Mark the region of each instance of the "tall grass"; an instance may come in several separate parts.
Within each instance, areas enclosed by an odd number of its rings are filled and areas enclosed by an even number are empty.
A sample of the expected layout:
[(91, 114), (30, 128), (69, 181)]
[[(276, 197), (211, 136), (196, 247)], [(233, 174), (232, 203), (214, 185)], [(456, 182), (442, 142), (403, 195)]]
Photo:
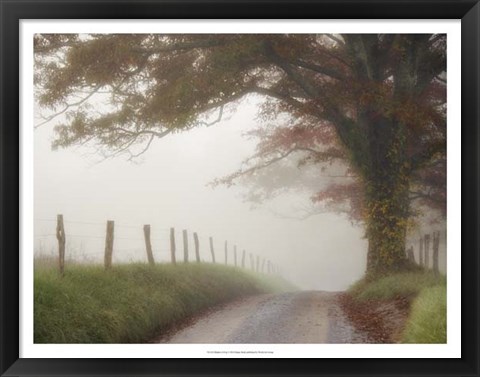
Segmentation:
[(422, 289), (434, 286), (446, 284), (446, 279), (444, 275), (436, 276), (432, 271), (421, 271), (417, 272), (409, 272), (390, 275), (373, 281), (369, 281), (365, 279), (359, 281), (349, 288), (349, 292), (353, 298), (359, 301), (363, 301), (371, 299), (387, 300), (397, 298), (413, 298), (420, 293)]
[(401, 339), (401, 343), (446, 343), (446, 277), (442, 275), (436, 276), (432, 271), (419, 271), (395, 274), (372, 281), (363, 279), (353, 285), (349, 290), (351, 297), (358, 302), (365, 302), (369, 300), (388, 300), (400, 298), (407, 299), (411, 305), (408, 319)]
[(402, 343), (446, 343), (447, 338), (446, 333), (446, 286), (438, 286), (424, 289), (423, 289), (413, 303), (410, 316), (403, 334)]
[(152, 266), (141, 264), (118, 265), (108, 271), (104, 271), (103, 267), (91, 265), (73, 265), (68, 268), (63, 279), (54, 268), (36, 268), (34, 278), (34, 343), (126, 343), (145, 342), (155, 334), (158, 334), (173, 324), (214, 305), (243, 296), (258, 293), (286, 290), (292, 287), (277, 277), (270, 276), (264, 277), (232, 267), (208, 264), (191, 264), (174, 265), (168, 264)]

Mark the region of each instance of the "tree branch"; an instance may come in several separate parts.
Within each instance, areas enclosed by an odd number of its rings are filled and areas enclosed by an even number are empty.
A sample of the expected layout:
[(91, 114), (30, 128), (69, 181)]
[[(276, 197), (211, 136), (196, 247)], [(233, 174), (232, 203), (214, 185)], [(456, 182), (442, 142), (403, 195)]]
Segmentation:
[(274, 210), (269, 210), (269, 212), (273, 214), (276, 217), (282, 219), (287, 219), (300, 220), (302, 221), (321, 214), (331, 214), (337, 212), (349, 213), (345, 210), (336, 210), (324, 208), (321, 209), (301, 210), (305, 213), (297, 216), (293, 215), (286, 215)]
[(69, 109), (72, 107), (80, 106), (93, 96), (95, 94), (98, 92), (101, 86), (98, 86), (92, 90), (89, 94), (80, 100), (76, 102), (68, 104), (66, 104), (65, 108), (60, 111), (53, 114), (48, 117), (46, 117), (44, 121), (34, 126), (34, 130), (49, 122), (59, 116), (63, 114)]
[(214, 121), (210, 122), (206, 122), (202, 121), (198, 122), (199, 125), (204, 125), (202, 126), (210, 127), (217, 123), (218, 123), (222, 120), (224, 108), (224, 107), (223, 103), (220, 107), (218, 116)]
[(411, 167), (409, 171), (413, 172), (421, 167), (428, 162), (438, 153), (446, 153), (446, 140), (442, 140), (423, 149), (422, 151), (411, 157), (410, 162)]
[(288, 60), (288, 62), (299, 67), (307, 69), (338, 80), (343, 81), (345, 80), (345, 77), (335, 70), (325, 67), (320, 66), (316, 64), (307, 62), (297, 59), (290, 59), (292, 60)]
[(294, 81), (305, 93), (313, 99), (318, 98), (319, 94), (317, 90), (308, 82), (291, 66), (289, 62), (278, 55), (275, 51), (271, 43), (266, 42), (264, 45), (264, 50), (265, 54), (269, 59), (286, 73), (288, 77)]
[(137, 157), (138, 157), (146, 152), (149, 148), (151, 144), (155, 138), (155, 135), (151, 135), (151, 136), (145, 147), (139, 152), (135, 154), (130, 153), (130, 156), (128, 160), (130, 161)]
[(207, 48), (225, 45), (226, 43), (225, 41), (216, 39), (207, 40), (191, 42), (177, 43), (171, 45), (167, 45), (159, 47), (154, 47), (150, 48), (146, 47), (139, 47), (131, 49), (134, 52), (141, 53), (150, 55), (155, 54), (166, 52), (170, 52), (190, 50), (198, 48)]
[(160, 132), (152, 130), (147, 130), (145, 129), (137, 131), (133, 131), (120, 127), (113, 127), (106, 130), (107, 131), (120, 131), (129, 134), (133, 136), (150, 135), (154, 137), (161, 138), (166, 136), (175, 130), (172, 128), (167, 129), (164, 131)]
[[(316, 150), (312, 148), (304, 147), (299, 147), (295, 146), (284, 152), (276, 151), (279, 155), (268, 160), (257, 164), (249, 168), (244, 170), (240, 169), (234, 173), (227, 176), (223, 178), (214, 180), (213, 185), (216, 185), (221, 183), (225, 184), (229, 184), (238, 177), (247, 175), (256, 171), (264, 169), (286, 158), (290, 155), (295, 152), (303, 152), (307, 151), (317, 155), (317, 157), (326, 158), (331, 158), (343, 160), (343, 157), (333, 155)], [(318, 174), (318, 177), (333, 178), (338, 178), (347, 179), (354, 178), (357, 176), (351, 175), (344, 175), (322, 174)], [(263, 158), (257, 155), (250, 158), (243, 162), (248, 162), (256, 158)], [(271, 155), (274, 152), (270, 152)]]
[(431, 193), (429, 192), (427, 193), (419, 191), (410, 191), (409, 196), (410, 200), (414, 200), (421, 199), (428, 200), (438, 204), (445, 204), (445, 200), (441, 198), (437, 197), (436, 197)]
[(278, 99), (279, 100), (284, 101), (293, 106), (299, 109), (303, 108), (305, 105), (301, 102), (291, 97), (275, 91), (269, 88), (258, 87), (256, 86), (249, 89), (250, 92), (255, 93), (261, 94), (267, 96)]

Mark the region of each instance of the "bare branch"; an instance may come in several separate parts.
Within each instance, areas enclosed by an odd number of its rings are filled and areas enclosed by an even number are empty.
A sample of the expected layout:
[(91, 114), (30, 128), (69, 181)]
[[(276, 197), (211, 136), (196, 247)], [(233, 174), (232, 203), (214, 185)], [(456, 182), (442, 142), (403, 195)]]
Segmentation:
[(346, 160), (345, 156), (339, 152), (336, 154), (331, 153), (331, 151), (327, 152), (316, 150), (312, 148), (308, 147), (296, 146), (293, 149), (297, 151), (304, 151), (309, 152), (316, 155), (319, 158), (325, 158), (342, 160)]
[(145, 147), (139, 152), (135, 154), (130, 153), (130, 157), (128, 160), (130, 161), (137, 157), (138, 157), (146, 152), (149, 148), (151, 144), (155, 138), (155, 135), (151, 135), (151, 136)]
[(299, 220), (301, 221), (306, 220), (314, 216), (322, 214), (330, 214), (334, 212), (338, 212), (340, 211), (335, 211), (331, 209), (327, 209), (325, 208), (321, 210), (304, 211), (306, 213), (297, 216), (293, 215), (291, 215), (283, 214), (277, 211), (271, 210), (268, 211), (276, 217), (282, 219), (288, 219)]
[(205, 122), (201, 121), (197, 123), (200, 125), (204, 125), (202, 126), (210, 127), (217, 123), (218, 123), (222, 120), (224, 108), (224, 107), (223, 103), (220, 107), (218, 116), (214, 121), (210, 122)]
[[(216, 179), (208, 185), (214, 186), (220, 184), (224, 184), (231, 185), (234, 180), (238, 178), (266, 168), (286, 158), (295, 152), (303, 152), (307, 151), (316, 155), (320, 158), (331, 158), (343, 160), (343, 157), (338, 156), (306, 147), (299, 147), (295, 146), (286, 151), (273, 151), (269, 154), (276, 152), (279, 154), (275, 157), (273, 157), (266, 161), (258, 162), (249, 168), (245, 169), (240, 169), (235, 172), (234, 173), (220, 179)], [(317, 177), (348, 179), (356, 178), (356, 175), (346, 174), (341, 175), (329, 174), (318, 174)], [(244, 161), (244, 163), (248, 162), (256, 158), (260, 158), (263, 156), (256, 155)]]

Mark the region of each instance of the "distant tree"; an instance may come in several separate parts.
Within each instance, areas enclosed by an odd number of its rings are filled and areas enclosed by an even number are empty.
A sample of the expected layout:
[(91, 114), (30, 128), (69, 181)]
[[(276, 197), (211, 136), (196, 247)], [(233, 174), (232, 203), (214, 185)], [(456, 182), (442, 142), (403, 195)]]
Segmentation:
[[(226, 108), (232, 108), (244, 97), (254, 94), (264, 97), (262, 116), (279, 124), (286, 120), (287, 124), (260, 137), (259, 163), (270, 164), (298, 150), (304, 150), (306, 161), (321, 164), (337, 160), (356, 178), (348, 184), (333, 186), (317, 195), (318, 200), (338, 201), (347, 198), (363, 219), (369, 243), (367, 273), (373, 276), (409, 268), (405, 253), (405, 236), (411, 213), (412, 190), (421, 200), (433, 201), (445, 194), (436, 184), (442, 185), (446, 144), (446, 35), (388, 34), (322, 34), (174, 35), (134, 34), (128, 35), (35, 35), (37, 97), (40, 105), (55, 112), (47, 121), (59, 113), (67, 115), (67, 121), (56, 127), (55, 147), (64, 147), (93, 141), (111, 154), (130, 153), (133, 158), (144, 152), (155, 138), (220, 120)], [(91, 108), (92, 102), (108, 99), (108, 106)]]

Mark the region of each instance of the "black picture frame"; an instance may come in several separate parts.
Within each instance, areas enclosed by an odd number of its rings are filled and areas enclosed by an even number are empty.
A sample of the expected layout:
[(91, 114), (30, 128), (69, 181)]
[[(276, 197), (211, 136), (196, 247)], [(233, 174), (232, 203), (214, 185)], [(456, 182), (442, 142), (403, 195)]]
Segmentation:
[[(202, 0), (176, 0), (110, 1), (0, 0), (1, 24), (1, 125), (0, 129), (1, 161), (1, 200), (0, 209), (2, 224), (0, 231), (1, 249), (0, 258), (1, 268), (0, 335), (1, 339), (0, 370), (2, 376), (102, 376), (106, 375), (127, 376), (195, 376), (199, 375), (222, 376), (349, 376), (367, 375), (390, 376), (479, 376), (479, 335), (478, 178), (478, 164), (480, 147), (479, 132), (479, 32), (480, 4), (471, 0), (394, 1), (382, 0), (276, 1), (232, 0), (228, 1)], [(156, 18), (217, 19), (461, 19), (462, 45), (461, 73), (462, 77), (462, 153), (462, 232), (462, 293), (462, 357), (457, 359), (324, 359), (54, 359), (29, 359), (19, 358), (19, 191), (19, 93), (19, 21), (23, 19), (152, 19)]]

